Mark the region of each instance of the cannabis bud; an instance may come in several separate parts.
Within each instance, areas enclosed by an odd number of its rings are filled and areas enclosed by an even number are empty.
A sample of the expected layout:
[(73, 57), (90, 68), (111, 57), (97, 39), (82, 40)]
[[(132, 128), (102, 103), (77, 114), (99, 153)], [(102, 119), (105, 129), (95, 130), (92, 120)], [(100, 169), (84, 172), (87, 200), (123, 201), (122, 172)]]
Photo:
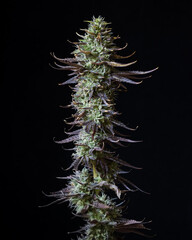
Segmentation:
[(140, 169), (121, 159), (112, 149), (125, 144), (140, 142), (127, 138), (125, 134), (120, 133), (118, 129), (122, 128), (128, 131), (134, 131), (137, 130), (128, 126), (118, 120), (118, 113), (115, 108), (115, 99), (118, 91), (126, 90), (125, 84), (141, 84), (143, 79), (150, 73), (158, 68), (148, 71), (123, 71), (120, 69), (133, 65), (136, 61), (125, 63), (117, 62), (121, 59), (129, 59), (135, 52), (128, 56), (117, 55), (119, 51), (126, 48), (127, 44), (123, 47), (117, 47), (114, 42), (120, 36), (114, 37), (108, 23), (100, 16), (97, 18), (93, 17), (93, 21), (88, 21), (88, 29), (80, 29), (85, 32), (84, 35), (77, 34), (80, 39), (76, 42), (72, 42), (76, 49), (72, 52), (74, 58), (57, 58), (54, 53), (51, 53), (55, 61), (53, 68), (60, 70), (69, 70), (73, 72), (69, 74), (70, 78), (59, 85), (73, 84), (72, 88), (73, 92), (71, 104), (66, 106), (74, 109), (73, 120), (65, 123), (71, 126), (67, 133), (68, 137), (62, 140), (53, 140), (59, 144), (74, 143), (74, 148), (67, 150), (72, 150), (72, 163), (68, 169), (73, 169), (72, 175), (63, 178), (68, 180), (65, 188), (57, 192), (51, 193), (51, 196), (55, 197), (57, 202), (63, 202), (68, 201), (74, 215), (82, 217), (85, 222), (85, 226), (78, 230), (79, 234), (78, 240), (111, 240), (120, 239), (124, 233), (133, 233), (144, 235), (146, 234), (142, 231), (147, 229), (144, 221), (139, 221), (127, 219), (123, 217), (123, 211), (127, 206), (126, 200), (123, 200), (126, 193), (142, 190), (129, 180), (121, 175), (126, 173), (123, 167)]

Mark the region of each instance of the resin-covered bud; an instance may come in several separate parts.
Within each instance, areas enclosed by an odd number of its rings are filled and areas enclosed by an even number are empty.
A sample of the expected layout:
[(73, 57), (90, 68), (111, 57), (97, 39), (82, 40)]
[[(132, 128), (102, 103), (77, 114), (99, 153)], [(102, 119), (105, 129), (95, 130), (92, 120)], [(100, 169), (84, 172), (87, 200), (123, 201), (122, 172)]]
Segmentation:
[(78, 239), (91, 240), (116, 240), (115, 232), (121, 233), (132, 232), (139, 234), (144, 234), (139, 230), (145, 230), (144, 222), (126, 219), (122, 215), (123, 209), (127, 207), (126, 201), (122, 200), (128, 192), (139, 191), (143, 191), (129, 180), (121, 175), (127, 172), (120, 168), (126, 167), (132, 169), (141, 169), (119, 158), (119, 156), (111, 149), (127, 144), (139, 142), (126, 137), (125, 133), (120, 133), (118, 127), (128, 131), (134, 131), (138, 128), (131, 128), (118, 120), (119, 114), (115, 108), (115, 101), (118, 91), (127, 89), (124, 84), (141, 84), (142, 80), (150, 76), (149, 74), (158, 68), (154, 69), (144, 72), (145, 71), (120, 70), (136, 63), (136, 61), (131, 61), (127, 63), (118, 62), (122, 59), (127, 59), (133, 56), (135, 52), (127, 56), (122, 56), (116, 53), (127, 47), (127, 43), (124, 47), (117, 47), (114, 41), (120, 37), (114, 37), (108, 23), (100, 16), (97, 18), (93, 17), (93, 21), (88, 21), (88, 29), (81, 29), (85, 35), (77, 34), (79, 38), (78, 42), (73, 42), (75, 49), (72, 53), (74, 58), (57, 58), (54, 53), (51, 53), (55, 61), (53, 68), (60, 70), (71, 70), (70, 78), (59, 85), (73, 84), (73, 91), (71, 104), (65, 107), (72, 107), (75, 112), (73, 116), (74, 119), (70, 122), (65, 121), (71, 128), (76, 128), (67, 132), (68, 137), (62, 140), (55, 140), (56, 143), (63, 144), (73, 142), (74, 146), (72, 156), (72, 162), (69, 168), (73, 169), (72, 175), (64, 178), (68, 180), (67, 187), (51, 195), (61, 201), (69, 201), (69, 205), (73, 210), (73, 214), (82, 217), (86, 223), (84, 227), (78, 231), (82, 234)]

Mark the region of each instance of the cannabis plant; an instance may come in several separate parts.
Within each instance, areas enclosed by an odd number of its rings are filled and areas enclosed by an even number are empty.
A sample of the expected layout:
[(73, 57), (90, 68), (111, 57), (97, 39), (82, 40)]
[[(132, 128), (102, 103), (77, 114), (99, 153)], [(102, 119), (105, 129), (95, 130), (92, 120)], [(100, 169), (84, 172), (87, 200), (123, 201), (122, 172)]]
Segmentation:
[(70, 78), (59, 85), (73, 84), (71, 87), (73, 92), (71, 104), (66, 106), (74, 109), (73, 119), (71, 122), (65, 121), (71, 128), (65, 133), (69, 136), (62, 140), (53, 140), (59, 144), (74, 143), (74, 147), (67, 150), (72, 150), (72, 163), (68, 169), (73, 169), (71, 175), (62, 178), (67, 180), (66, 187), (57, 192), (51, 193), (51, 196), (56, 198), (55, 202), (69, 202), (69, 206), (73, 209), (73, 214), (84, 219), (85, 224), (82, 228), (74, 232), (79, 232), (78, 240), (110, 240), (121, 239), (121, 235), (125, 233), (133, 233), (145, 235), (145, 222), (124, 218), (123, 213), (127, 206), (125, 195), (135, 191), (143, 191), (129, 180), (121, 175), (129, 172), (123, 168), (134, 169), (138, 168), (121, 159), (113, 149), (119, 146), (126, 144), (139, 142), (126, 137), (127, 135), (119, 132), (119, 128), (123, 128), (126, 131), (135, 131), (136, 129), (130, 127), (119, 121), (117, 116), (119, 114), (115, 108), (115, 100), (118, 92), (126, 89), (125, 84), (141, 84), (142, 79), (151, 76), (145, 75), (157, 70), (143, 71), (120, 70), (123, 68), (133, 65), (136, 61), (132, 61), (127, 63), (117, 62), (121, 59), (131, 58), (134, 52), (128, 56), (122, 56), (118, 54), (119, 51), (126, 48), (127, 44), (123, 47), (117, 47), (114, 42), (119, 36), (115, 37), (104, 18), (100, 17), (96, 18), (94, 16), (92, 21), (88, 21), (88, 29), (82, 29), (85, 35), (76, 34), (80, 39), (76, 42), (72, 42), (75, 47), (72, 58), (57, 58), (54, 53), (50, 53), (54, 59), (54, 63), (53, 67), (59, 70), (71, 70), (69, 74)]

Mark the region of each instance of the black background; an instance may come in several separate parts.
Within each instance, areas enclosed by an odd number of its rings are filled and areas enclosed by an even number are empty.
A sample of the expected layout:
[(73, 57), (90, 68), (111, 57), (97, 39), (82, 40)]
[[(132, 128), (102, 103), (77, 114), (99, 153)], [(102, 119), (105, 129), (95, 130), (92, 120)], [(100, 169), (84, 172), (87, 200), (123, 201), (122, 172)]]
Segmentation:
[[(3, 179), (2, 186), (7, 187), (2, 192), (2, 197), (5, 202), (2, 206), (3, 216), (3, 227), (5, 239), (69, 239), (76, 236), (68, 236), (66, 232), (76, 230), (83, 223), (78, 219), (71, 219), (71, 211), (66, 204), (41, 208), (37, 206), (47, 204), (52, 200), (45, 197), (41, 191), (48, 193), (59, 189), (64, 186), (64, 182), (55, 178), (66, 174), (61, 168), (69, 166), (71, 152), (66, 152), (53, 142), (53, 137), (65, 138), (63, 119), (70, 116), (71, 110), (59, 108), (59, 105), (67, 105), (71, 98), (71, 89), (67, 86), (62, 87), (57, 84), (67, 79), (67, 73), (53, 70), (48, 65), (51, 60), (49, 52), (54, 51), (59, 57), (69, 57), (74, 48), (67, 40), (74, 41), (78, 38), (75, 33), (81, 28), (86, 28), (87, 24), (82, 20), (90, 20), (93, 15), (105, 17), (106, 21), (112, 22), (114, 35), (120, 35), (122, 39), (117, 41), (118, 46), (123, 46), (127, 41), (129, 45), (123, 54), (128, 54), (135, 50), (138, 63), (134, 66), (134, 70), (146, 70), (159, 66), (159, 70), (153, 74), (153, 78), (145, 80), (143, 84), (138, 86), (128, 86), (128, 92), (120, 94), (117, 101), (117, 110), (123, 114), (118, 118), (133, 126), (140, 125), (138, 131), (131, 136), (136, 139), (143, 139), (143, 143), (119, 151), (122, 158), (143, 167), (142, 171), (134, 171), (129, 174), (129, 178), (143, 188), (151, 193), (151, 195), (137, 193), (131, 194), (127, 217), (140, 220), (144, 217), (154, 220), (150, 225), (152, 232), (157, 234), (155, 239), (162, 240), (175, 239), (173, 240), (187, 239), (192, 222), (190, 172), (192, 155), (191, 126), (192, 119), (191, 90), (191, 51), (192, 47), (191, 22), (191, 6), (185, 1), (80, 1), (66, 1), (62, 0), (48, 1), (6, 1), (3, 10), (3, 30), (4, 74), (3, 89), (1, 89), (2, 118), (4, 122), (2, 129), (4, 142), (2, 156), (2, 173)], [(128, 238), (137, 239), (137, 236), (126, 236)]]

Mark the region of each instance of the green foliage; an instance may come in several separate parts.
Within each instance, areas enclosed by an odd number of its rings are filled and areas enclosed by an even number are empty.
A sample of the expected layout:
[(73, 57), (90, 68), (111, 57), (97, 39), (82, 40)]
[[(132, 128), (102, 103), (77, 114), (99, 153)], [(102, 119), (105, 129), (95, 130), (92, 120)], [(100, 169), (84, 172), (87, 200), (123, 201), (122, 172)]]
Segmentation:
[[(73, 174), (67, 177), (68, 181), (67, 187), (52, 195), (63, 201), (69, 201), (69, 205), (73, 210), (74, 214), (81, 216), (84, 220), (86, 224), (80, 231), (84, 231), (78, 239), (93, 240), (115, 240), (116, 236), (115, 232), (123, 233), (130, 232), (141, 234), (140, 230), (145, 228), (142, 221), (127, 220), (122, 217), (122, 210), (127, 207), (121, 199), (125, 193), (133, 191), (140, 190), (136, 185), (120, 175), (125, 172), (120, 167), (125, 166), (131, 168), (137, 168), (122, 160), (110, 149), (117, 145), (122, 146), (122, 142), (127, 143), (135, 143), (136, 141), (123, 137), (117, 130), (117, 128), (122, 128), (135, 131), (116, 119), (118, 114), (115, 109), (115, 99), (118, 91), (127, 89), (122, 83), (140, 84), (144, 74), (152, 73), (155, 69), (146, 72), (134, 71), (120, 71), (119, 68), (126, 67), (136, 62), (123, 63), (115, 62), (116, 59), (122, 59), (131, 57), (134, 53), (128, 56), (121, 56), (116, 53), (125, 48), (118, 48), (113, 41), (120, 37), (114, 37), (107, 23), (102, 17), (95, 18), (94, 16), (92, 21), (88, 21), (88, 29), (80, 29), (86, 33), (83, 35), (77, 34), (80, 38), (78, 42), (72, 43), (76, 46), (73, 52), (74, 57), (61, 59), (52, 54), (55, 60), (55, 64), (54, 68), (61, 70), (72, 70), (71, 78), (60, 85), (70, 84), (74, 84), (71, 106), (75, 111), (73, 122), (65, 122), (77, 129), (66, 133), (70, 136), (62, 141), (55, 141), (60, 144), (74, 142), (75, 146), (72, 155), (73, 160), (70, 168), (73, 168)], [(113, 196), (116, 195), (120, 203), (116, 203)], [(117, 235), (119, 240), (121, 235)], [(124, 189), (121, 189), (122, 185)]]

